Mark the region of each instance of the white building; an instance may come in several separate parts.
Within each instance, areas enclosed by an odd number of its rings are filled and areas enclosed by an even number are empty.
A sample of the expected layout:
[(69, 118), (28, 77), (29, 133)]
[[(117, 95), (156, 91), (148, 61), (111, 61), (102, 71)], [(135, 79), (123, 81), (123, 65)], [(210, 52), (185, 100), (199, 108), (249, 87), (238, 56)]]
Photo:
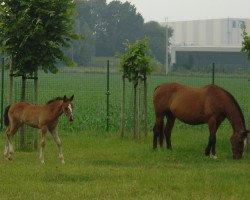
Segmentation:
[[(203, 20), (183, 21), (162, 23), (163, 26), (167, 26), (171, 27), (174, 31), (173, 36), (170, 40), (172, 45), (170, 50), (171, 52), (171, 65), (174, 65), (178, 63), (178, 60), (176, 60), (178, 52), (217, 52), (240, 53), (241, 48), (242, 44), (242, 27), (246, 26), (247, 31), (250, 35), (250, 19), (228, 18), (223, 19), (211, 19)], [(244, 58), (243, 53), (241, 58)]]

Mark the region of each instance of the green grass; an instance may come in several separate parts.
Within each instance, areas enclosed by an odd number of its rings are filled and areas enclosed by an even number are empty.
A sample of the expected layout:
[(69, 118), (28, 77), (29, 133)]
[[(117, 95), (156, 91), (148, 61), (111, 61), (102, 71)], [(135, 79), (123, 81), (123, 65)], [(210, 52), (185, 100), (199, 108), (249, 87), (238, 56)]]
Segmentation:
[[(132, 136), (127, 134), (123, 141), (117, 133), (82, 132), (74, 133), (65, 132), (61, 133), (61, 137), (66, 164), (62, 165), (57, 157), (57, 150), (51, 135), (47, 135), (47, 141), (45, 149), (45, 165), (40, 164), (38, 158), (40, 152), (15, 152), (12, 162), (0, 158), (0, 200), (34, 199), (38, 200), (43, 199), (49, 200), (76, 199), (173, 199), (194, 199), (249, 200), (250, 170), (250, 154), (245, 155), (243, 159), (236, 161), (232, 159), (229, 139), (231, 133), (223, 129), (218, 132), (217, 139), (217, 150), (218, 160), (213, 160), (204, 156), (203, 152), (207, 143), (208, 135), (206, 129), (201, 130), (185, 128), (183, 129), (175, 129), (172, 137), (173, 151), (167, 153), (165, 149), (152, 150), (152, 133), (146, 138), (137, 141), (131, 140)], [(4, 135), (0, 139), (2, 145), (4, 142)]]

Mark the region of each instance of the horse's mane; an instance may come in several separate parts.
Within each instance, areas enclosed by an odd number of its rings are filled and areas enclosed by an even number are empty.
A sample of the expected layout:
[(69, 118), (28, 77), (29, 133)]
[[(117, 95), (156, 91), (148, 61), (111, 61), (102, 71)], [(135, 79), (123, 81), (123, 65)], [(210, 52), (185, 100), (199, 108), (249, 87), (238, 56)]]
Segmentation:
[(227, 94), (227, 95), (232, 101), (238, 110), (243, 121), (243, 123), (244, 129), (246, 127), (245, 124), (245, 120), (241, 107), (240, 107), (238, 102), (236, 100), (233, 95), (224, 89), (223, 88), (219, 88)]
[(63, 100), (63, 97), (55, 97), (55, 98), (50, 100), (46, 103), (47, 105), (54, 102), (58, 100)]

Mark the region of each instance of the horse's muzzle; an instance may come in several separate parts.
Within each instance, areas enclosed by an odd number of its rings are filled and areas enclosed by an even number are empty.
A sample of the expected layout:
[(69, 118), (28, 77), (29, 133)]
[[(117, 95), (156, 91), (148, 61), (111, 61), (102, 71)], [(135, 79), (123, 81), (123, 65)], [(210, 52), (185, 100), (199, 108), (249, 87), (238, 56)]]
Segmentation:
[(71, 123), (73, 121), (73, 117), (70, 117), (69, 120)]

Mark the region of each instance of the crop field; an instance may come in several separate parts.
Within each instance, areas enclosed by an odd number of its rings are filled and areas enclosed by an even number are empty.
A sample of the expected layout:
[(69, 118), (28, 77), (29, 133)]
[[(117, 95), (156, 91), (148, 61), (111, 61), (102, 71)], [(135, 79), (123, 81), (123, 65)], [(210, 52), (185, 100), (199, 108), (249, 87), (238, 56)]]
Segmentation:
[[(231, 127), (227, 121), (218, 130), (216, 147), (218, 159), (214, 160), (204, 156), (204, 149), (208, 141), (208, 133), (207, 126), (189, 126), (177, 121), (173, 130), (172, 140), (173, 152), (167, 152), (165, 148), (152, 151), (152, 127), (154, 123), (154, 115), (152, 103), (152, 94), (155, 87), (162, 82), (178, 82), (197, 87), (203, 86), (211, 83), (211, 77), (167, 76), (151, 76), (148, 80), (148, 107), (149, 117), (148, 121), (149, 135), (138, 140), (133, 140), (132, 131), (133, 91), (130, 83), (126, 82), (126, 129), (125, 138), (121, 139), (119, 133), (121, 97), (121, 74), (110, 74), (110, 132), (106, 133), (106, 74), (98, 73), (61, 72), (56, 75), (39, 73), (39, 103), (44, 103), (57, 96), (70, 95), (74, 94), (74, 123), (69, 123), (64, 115), (60, 121), (59, 132), (62, 142), (66, 164), (62, 165), (57, 157), (57, 150), (51, 135), (47, 134), (47, 141), (45, 149), (45, 165), (39, 164), (39, 151), (16, 151), (11, 162), (0, 158), (0, 199), (6, 200), (29, 199), (61, 199), (175, 199), (179, 199), (248, 200), (250, 188), (250, 154), (246, 153), (242, 159), (237, 161), (232, 159), (231, 147), (229, 139), (232, 133)], [(239, 103), (243, 111), (248, 127), (248, 107), (250, 96), (250, 84), (247, 78), (235, 77), (221, 77), (215, 79), (215, 83), (229, 91)], [(17, 101), (19, 93), (19, 81), (15, 80), (15, 101)], [(28, 99), (32, 100), (32, 81), (28, 81), (27, 87), (29, 92)], [(6, 135), (0, 134), (0, 141), (3, 148)]]
[[(56, 75), (40, 75), (39, 101), (43, 103), (56, 96), (69, 95), (75, 94), (74, 107), (75, 120), (73, 124), (68, 125), (68, 122), (62, 121), (63, 129), (70, 130), (75, 130), (79, 131), (84, 130), (105, 130), (106, 126), (106, 74), (100, 73), (60, 73)], [(196, 87), (201, 87), (211, 83), (211, 77), (200, 77), (166, 76), (154, 76), (149, 76), (148, 83), (148, 127), (152, 127), (154, 122), (154, 114), (152, 102), (152, 95), (155, 87), (159, 84), (165, 82), (178, 82)], [(250, 83), (247, 78), (231, 77), (221, 77), (219, 78), (215, 78), (215, 83), (227, 90), (234, 96), (239, 103), (247, 121), (248, 119), (248, 110), (250, 95)], [(120, 124), (121, 96), (121, 74), (110, 74), (110, 114), (110, 129), (118, 132)], [(126, 127), (128, 131), (133, 127), (132, 123), (133, 103), (133, 94), (132, 83), (126, 82)], [(177, 122), (176, 126), (181, 126), (181, 124)]]

